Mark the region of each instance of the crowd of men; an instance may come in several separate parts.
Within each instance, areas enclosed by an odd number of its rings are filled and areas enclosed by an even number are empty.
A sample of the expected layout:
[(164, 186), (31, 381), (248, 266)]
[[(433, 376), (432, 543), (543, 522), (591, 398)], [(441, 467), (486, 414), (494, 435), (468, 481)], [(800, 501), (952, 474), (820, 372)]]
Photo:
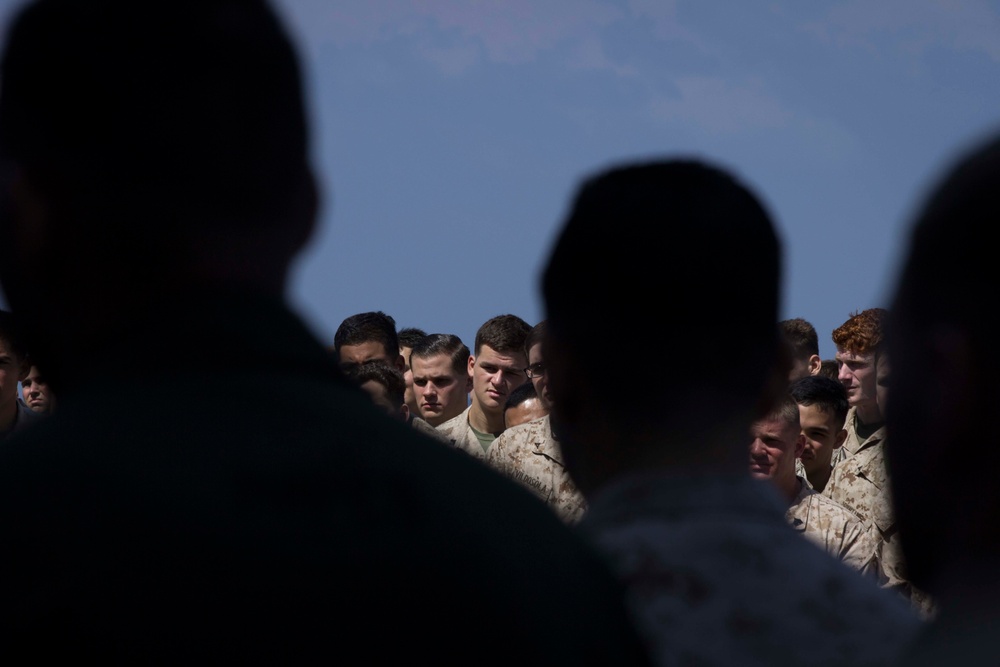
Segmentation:
[[(295, 46), (265, 0), (31, 0), (7, 27), (0, 67), (0, 281), (12, 311), (0, 313), (0, 651), (7, 661), (86, 660), (133, 663), (326, 661), (340, 657), (377, 663), (647, 665), (992, 665), (1000, 635), (1000, 491), (969, 469), (993, 470), (1000, 456), (977, 428), (997, 403), (996, 315), (981, 295), (1000, 280), (986, 235), (1000, 211), (1000, 139), (991, 140), (955, 164), (920, 209), (891, 304), (852, 313), (831, 335), (837, 358), (820, 360), (817, 331), (802, 318), (779, 321), (784, 250), (771, 218), (750, 185), (717, 164), (672, 156), (611, 166), (582, 179), (541, 275), (545, 319), (533, 326), (511, 313), (484, 321), (470, 347), (452, 334), (400, 328), (386, 312), (361, 312), (342, 321), (330, 346), (319, 342), (284, 301), (288, 265), (311, 238), (320, 194), (309, 163), (309, 132)], [(594, 367), (594, 341), (623, 341), (670, 350), (674, 382), (638, 366), (624, 392)], [(107, 383), (128, 387), (108, 408)]]

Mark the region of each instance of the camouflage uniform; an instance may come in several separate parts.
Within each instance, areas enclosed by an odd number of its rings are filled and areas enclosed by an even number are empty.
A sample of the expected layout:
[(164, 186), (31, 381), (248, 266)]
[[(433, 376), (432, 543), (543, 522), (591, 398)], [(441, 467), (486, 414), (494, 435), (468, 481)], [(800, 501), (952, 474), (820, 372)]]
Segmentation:
[(469, 422), (470, 405), (461, 414), (435, 427), (446, 442), (480, 460), (485, 459), (486, 454)]
[(877, 541), (858, 517), (847, 509), (813, 490), (803, 477), (799, 477), (800, 490), (792, 504), (785, 513), (786, 520), (805, 537), (854, 569), (879, 581), (880, 571), (877, 555)]
[(577, 522), (585, 510), (585, 502), (566, 472), (558, 444), (552, 434), (549, 417), (545, 417), (513, 427), (503, 432), (486, 453), (486, 462), (490, 465), (534, 492), (556, 511), (559, 516), (569, 523)]
[(893, 511), (890, 487), (884, 456), (885, 429), (881, 428), (861, 444), (861, 448), (852, 456), (841, 462), (835, 467), (823, 494), (858, 515), (878, 541), (878, 558), (886, 586), (897, 591), (909, 600), (925, 616), (933, 615), (933, 604), (926, 594), (916, 589), (908, 582)]
[(862, 440), (857, 432), (857, 424), (856, 407), (850, 407), (845, 421), (844, 428), (847, 433), (846, 439), (841, 447), (835, 450), (830, 464), (835, 467), (840, 462), (881, 441), (885, 438), (885, 430), (884, 426), (878, 429), (866, 439)]
[(790, 528), (783, 516), (787, 505), (772, 487), (748, 476), (694, 473), (631, 475), (611, 483), (596, 495), (579, 525), (608, 556), (627, 589), (628, 600), (657, 665), (834, 666), (868, 667), (891, 664), (919, 629), (920, 619), (899, 597), (884, 590), (819, 549)]
[(445, 443), (452, 444), (450, 439), (443, 433), (423, 419), (415, 416), (411, 416), (409, 423), (411, 427), (420, 432)]

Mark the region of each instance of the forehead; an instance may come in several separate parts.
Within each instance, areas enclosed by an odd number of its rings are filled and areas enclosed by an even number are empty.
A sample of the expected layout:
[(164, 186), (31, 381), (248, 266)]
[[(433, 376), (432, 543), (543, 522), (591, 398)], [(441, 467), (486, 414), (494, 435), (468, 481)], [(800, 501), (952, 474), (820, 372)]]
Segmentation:
[(834, 431), (839, 430), (843, 425), (837, 422), (836, 414), (831, 410), (824, 410), (819, 404), (807, 405), (799, 405), (800, 419), (800, 425), (802, 429), (810, 428), (820, 426), (824, 426)]
[(421, 376), (426, 375), (435, 376), (448, 375), (457, 376), (460, 374), (453, 368), (450, 355), (444, 353), (440, 353), (425, 357), (411, 357), (411, 372), (416, 376)]
[(501, 367), (519, 368), (524, 362), (523, 354), (516, 352), (499, 352), (484, 344), (481, 347), (479, 355), (476, 358), (477, 365), (484, 363)]
[(782, 419), (771, 418), (755, 422), (751, 428), (751, 431), (754, 437), (769, 438), (787, 441), (794, 440), (798, 435), (799, 431), (799, 427)]
[(874, 362), (874, 353), (858, 354), (850, 352), (841, 348), (838, 348), (834, 358), (839, 362), (870, 363)]
[(340, 362), (351, 361), (359, 363), (365, 361), (375, 359), (381, 359), (389, 363), (393, 362), (395, 358), (390, 358), (383, 344), (375, 341), (367, 341), (354, 345), (342, 345), (339, 350)]
[(528, 363), (531, 364), (541, 362), (543, 358), (542, 353), (542, 343), (540, 342), (533, 345), (528, 351)]

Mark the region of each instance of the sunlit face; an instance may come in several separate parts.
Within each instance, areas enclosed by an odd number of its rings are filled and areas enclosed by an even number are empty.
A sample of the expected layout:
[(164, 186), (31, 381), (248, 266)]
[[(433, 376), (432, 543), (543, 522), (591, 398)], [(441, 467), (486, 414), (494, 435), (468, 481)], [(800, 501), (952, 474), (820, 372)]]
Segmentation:
[(848, 401), (851, 406), (873, 406), (876, 401), (875, 354), (854, 354), (838, 348), (835, 358), (838, 365), (838, 379), (844, 386), (847, 391)]
[(538, 397), (528, 399), (516, 406), (506, 409), (504, 415), (504, 420), (505, 428), (510, 428), (543, 417), (549, 413)]
[(787, 482), (795, 477), (795, 459), (801, 454), (803, 445), (799, 425), (780, 419), (766, 419), (754, 423), (751, 429), (752, 442), (750, 448), (750, 473), (757, 478), (768, 478), (777, 482), (782, 481)]
[(371, 360), (380, 360), (391, 366), (402, 368), (400, 355), (398, 351), (393, 354), (388, 353), (383, 344), (375, 341), (366, 341), (356, 345), (344, 345), (339, 348), (339, 366), (345, 370)]
[(12, 352), (10, 346), (4, 339), (0, 337), (0, 411), (17, 402), (18, 390), (18, 382), (25, 378), (27, 369), (23, 367), (21, 359)]
[(436, 426), (462, 413), (468, 405), (468, 394), (471, 388), (471, 380), (465, 368), (460, 373), (454, 370), (450, 355), (443, 353), (430, 356), (411, 358), (411, 371), (413, 378), (413, 391), (416, 399), (419, 416), (432, 425)]
[(825, 411), (815, 404), (807, 406), (799, 404), (799, 408), (801, 433), (804, 437), (804, 448), (800, 457), (808, 477), (829, 470), (834, 449), (841, 445), (846, 434), (843, 428), (843, 422), (838, 420), (835, 414), (831, 411)]
[(515, 352), (501, 353), (484, 344), (480, 348), (478, 356), (469, 356), (469, 372), (472, 378), (474, 399), (485, 413), (501, 417), (508, 393), (527, 380), (524, 370), (527, 363), (523, 353)]
[(36, 366), (31, 366), (27, 375), (21, 383), (24, 402), (32, 411), (43, 414), (49, 414), (54, 410), (55, 400), (45, 379), (40, 374)]
[(547, 369), (543, 363), (542, 344), (539, 342), (531, 347), (528, 352), (528, 366), (532, 371), (531, 381), (544, 408), (547, 411), (551, 409), (551, 397), (548, 386), (548, 378)]

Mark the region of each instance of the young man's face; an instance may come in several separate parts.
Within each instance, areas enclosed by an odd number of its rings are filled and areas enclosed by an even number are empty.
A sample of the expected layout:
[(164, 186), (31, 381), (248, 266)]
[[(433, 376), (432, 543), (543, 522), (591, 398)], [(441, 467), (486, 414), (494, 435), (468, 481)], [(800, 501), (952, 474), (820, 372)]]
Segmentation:
[(809, 477), (818, 472), (829, 470), (834, 449), (841, 446), (846, 436), (843, 425), (832, 411), (825, 411), (819, 406), (815, 404), (807, 406), (799, 404), (799, 408), (801, 433), (804, 437), (804, 448), (800, 458)]
[(26, 405), (36, 413), (47, 414), (53, 412), (55, 401), (50, 389), (44, 378), (40, 375), (36, 366), (31, 366), (27, 375), (21, 382), (23, 399)]
[(788, 482), (795, 477), (795, 459), (800, 456), (804, 443), (799, 426), (780, 419), (766, 419), (754, 423), (751, 429), (752, 442), (750, 448), (750, 473), (757, 478), (769, 478), (776, 482)]
[(524, 369), (527, 364), (523, 352), (511, 352), (501, 353), (484, 344), (479, 351), (479, 356), (470, 356), (468, 367), (473, 384), (473, 395), (483, 412), (499, 416), (500, 418), (508, 393), (527, 380)]
[(420, 417), (432, 425), (437, 426), (462, 413), (468, 405), (468, 394), (471, 389), (471, 380), (464, 368), (460, 374), (454, 370), (450, 355), (443, 353), (425, 357), (411, 357), (411, 372), (413, 376), (413, 389)]
[(839, 348), (834, 358), (838, 364), (838, 379), (844, 386), (847, 391), (848, 401), (851, 406), (870, 406), (876, 403), (875, 354), (855, 354)]
[(0, 337), (0, 408), (6, 407), (13, 401), (17, 401), (18, 382), (24, 379), (29, 369), (23, 367), (22, 360), (15, 355), (6, 340)]

